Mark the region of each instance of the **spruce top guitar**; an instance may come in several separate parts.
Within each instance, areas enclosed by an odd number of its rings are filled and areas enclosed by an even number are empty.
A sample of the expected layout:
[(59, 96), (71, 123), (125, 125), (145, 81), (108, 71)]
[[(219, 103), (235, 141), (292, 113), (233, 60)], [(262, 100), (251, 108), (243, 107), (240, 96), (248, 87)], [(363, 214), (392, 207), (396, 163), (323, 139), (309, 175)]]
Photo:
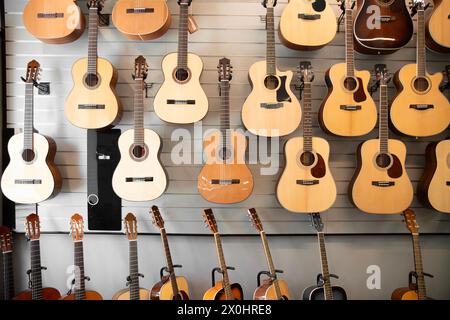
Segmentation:
[(355, 40), (355, 49), (359, 52), (365, 54), (389, 54), (394, 52), (405, 46), (412, 38), (414, 29), (412, 20), (406, 5), (405, 0), (357, 0), (357, 12), (355, 20), (354, 36)]
[(226, 264), (221, 241), (220, 235), (218, 229), (217, 223), (212, 210), (210, 209), (206, 209), (203, 214), (206, 224), (213, 234), (214, 236), (220, 268), (220, 272), (222, 275), (222, 280), (215, 283), (213, 287), (206, 291), (203, 297), (203, 300), (243, 300), (243, 293), (242, 288), (238, 283), (231, 284), (230, 279), (228, 274), (228, 270), (234, 270), (234, 268), (228, 267)]
[(314, 76), (310, 62), (301, 62), (299, 72), (299, 78), (304, 87), (303, 94), (303, 110), (304, 114), (303, 123), (303, 137), (297, 137), (289, 139), (285, 145), (286, 166), (277, 185), (277, 196), (278, 200), (283, 207), (291, 212), (302, 213), (322, 212), (330, 208), (335, 201), (337, 193), (335, 183), (328, 164), (330, 149), (327, 141), (318, 137), (313, 137), (312, 124), (312, 83)]
[(389, 139), (388, 114), (388, 92), (387, 85), (391, 78), (388, 73), (385, 65), (376, 65), (376, 70), (377, 78), (380, 83), (380, 108), (379, 131), (379, 138), (366, 141), (359, 145), (357, 153), (357, 167), (351, 183), (349, 187), (349, 194), (354, 204), (361, 210), (367, 213), (382, 214), (397, 214), (408, 208), (413, 199), (413, 188), (405, 168), (406, 148), (403, 142), (397, 140)]
[(277, 273), (282, 273), (282, 270), (277, 270), (274, 265), (268, 242), (267, 237), (265, 232), (261, 221), (255, 209), (251, 207), (248, 211), (249, 216), (255, 229), (259, 232), (262, 242), (266, 258), (268, 264), (269, 270), (268, 272), (264, 272), (269, 277), (254, 291), (253, 298), (255, 300), (290, 300), (290, 294), (289, 289), (287, 283), (283, 280), (277, 278)]
[(153, 206), (151, 210), (153, 217), (153, 224), (159, 229), (165, 253), (167, 265), (162, 271), (167, 271), (168, 275), (161, 277), (161, 281), (155, 284), (151, 290), (151, 300), (189, 300), (189, 292), (187, 278), (175, 276), (175, 267), (182, 267), (179, 265), (173, 265), (172, 258), (163, 219), (157, 206)]
[(128, 130), (121, 135), (118, 142), (121, 155), (121, 159), (114, 172), (112, 180), (113, 189), (118, 196), (129, 201), (150, 201), (162, 195), (166, 188), (167, 184), (167, 180), (166, 175), (158, 158), (161, 145), (161, 140), (158, 134), (152, 130), (144, 128), (144, 82), (147, 75), (148, 68), (146, 60), (143, 56), (139, 56), (135, 61), (135, 71), (133, 78), (135, 82), (134, 91), (134, 129)]
[(370, 79), (370, 73), (366, 71), (355, 70), (355, 63), (353, 37), (353, 20), (350, 0), (345, 0), (345, 40), (346, 62), (333, 65), (326, 73), (325, 78), (328, 89), (328, 93), (321, 105), (319, 112), (319, 124), (325, 132), (336, 135), (346, 137), (361, 136), (370, 133), (376, 125), (377, 119), (377, 112), (375, 103), (370, 95), (368, 91), (368, 87)]
[[(405, 218), (406, 225), (412, 236), (414, 256), (415, 271), (410, 272), (409, 277), (409, 286), (406, 288), (398, 288), (392, 293), (391, 300), (432, 300), (427, 297), (425, 281), (425, 276), (434, 277), (431, 275), (423, 272), (423, 267), (420, 244), (419, 237), (419, 227), (417, 223), (415, 214), (412, 209), (406, 209), (403, 214)], [(413, 282), (413, 278), (415, 278), (417, 282)]]
[(40, 248), (40, 220), (38, 215), (34, 214), (31, 214), (26, 217), (25, 229), (27, 238), (30, 242), (31, 269), (27, 271), (30, 282), (30, 289), (22, 292), (15, 296), (14, 300), (58, 300), (61, 296), (59, 291), (54, 288), (43, 288), (42, 283), (42, 271), (47, 269), (41, 265)]
[(276, 4), (277, 0), (264, 0), (262, 4), (267, 10), (266, 18), (267, 42), (266, 60), (257, 62), (251, 66), (249, 73), (249, 77), (252, 87), (252, 91), (244, 103), (242, 111), (242, 120), (247, 130), (256, 135), (272, 137), (283, 136), (290, 134), (299, 126), (301, 119), (301, 109), (300, 104), (290, 88), (293, 75), (292, 71), (280, 72), (277, 68), (276, 61), (274, 19), (274, 8)]
[(289, 48), (301, 50), (309, 50), (321, 48), (333, 40), (337, 31), (337, 26), (336, 17), (333, 9), (326, 0), (307, 1), (301, 0), (290, 0), (283, 11), (280, 22), (279, 29), (280, 41)]
[(23, 23), (25, 27), (33, 36), (46, 43), (53, 44), (63, 44), (72, 42), (76, 40), (83, 34), (85, 27), (85, 19), (83, 14), (77, 5), (75, 0), (29, 0), (26, 5), (23, 11)]
[(221, 114), (220, 115), (220, 130), (209, 134), (204, 140), (204, 149), (207, 157), (206, 162), (198, 177), (198, 189), (201, 195), (208, 201), (218, 203), (235, 203), (243, 201), (251, 195), (253, 188), (253, 178), (251, 172), (245, 163), (245, 153), (247, 145), (246, 136), (239, 131), (231, 129), (230, 122), (230, 81), (232, 77), (232, 68), (229, 59), (224, 58), (219, 61), (219, 81)]
[(426, 29), (427, 36), (426, 37), (426, 44), (429, 49), (437, 52), (444, 53), (450, 53), (450, 2), (447, 0), (433, 0), (434, 4), (434, 8), (432, 13), (427, 20)]
[(393, 100), (390, 107), (390, 113), (391, 121), (396, 130), (403, 134), (416, 137), (425, 137), (435, 135), (440, 133), (447, 129), (450, 123), (450, 103), (439, 89), (439, 86), (443, 78), (443, 73), (429, 74), (426, 70), (425, 24), (425, 0), (413, 0), (414, 5), (413, 10), (417, 11), (417, 60), (416, 64), (409, 64), (404, 66), (395, 74), (394, 83), (397, 89), (397, 94)]
[(74, 243), (74, 267), (75, 265), (74, 275), (73, 290), (71, 290), (69, 294), (61, 298), (63, 300), (102, 300), (102, 296), (98, 292), (92, 291), (86, 291), (85, 286), (85, 281), (90, 279), (85, 276), (84, 261), (83, 243), (84, 237), (84, 224), (83, 217), (78, 214), (73, 214), (70, 220), (70, 231), (72, 239)]
[(322, 273), (317, 276), (317, 285), (309, 287), (304, 290), (302, 295), (304, 300), (347, 300), (347, 295), (345, 291), (342, 287), (336, 286), (331, 286), (331, 278), (339, 278), (335, 274), (330, 274), (328, 264), (327, 256), (326, 252), (324, 232), (323, 231), (324, 225), (319, 213), (315, 213), (311, 214), (311, 218), (313, 225), (317, 232), (318, 240), (319, 244), (321, 261)]
[(188, 40), (189, 10), (192, 0), (179, 0), (180, 12), (178, 32), (178, 52), (166, 55), (162, 63), (162, 67), (164, 75), (164, 82), (155, 97), (154, 104), (155, 113), (164, 121), (172, 123), (184, 124), (197, 122), (204, 118), (208, 110), (208, 100), (206, 95), (200, 84), (200, 79), (203, 69), (203, 63), (201, 58), (197, 55), (192, 53), (188, 53)]
[(23, 132), (15, 135), (11, 137), (8, 143), (8, 152), (10, 161), (1, 178), (1, 188), (4, 195), (9, 199), (17, 203), (28, 204), (32, 204), (41, 202), (57, 195), (61, 188), (62, 180), (59, 172), (54, 163), (54, 159), (57, 147), (53, 139), (39, 134), (34, 129), (34, 88), (37, 83), (40, 71), (40, 64), (34, 60), (28, 63), (26, 78), (21, 79), (25, 82), (25, 100)]
[(13, 256), (13, 238), (11, 230), (7, 227), (1, 226), (0, 229), (0, 249), (2, 254), (3, 268), (3, 300), (11, 300), (14, 296), (15, 289), (14, 288), (14, 279)]
[(74, 82), (74, 86), (67, 99), (65, 105), (65, 114), (67, 119), (74, 125), (80, 128), (91, 129), (99, 129), (114, 125), (120, 120), (121, 114), (121, 106), (119, 101), (116, 96), (114, 89), (117, 81), (117, 72), (110, 62), (103, 58), (98, 57), (98, 29), (99, 19), (98, 15), (102, 8), (104, 0), (88, 0), (89, 12), (89, 27), (88, 58), (83, 58), (76, 61), (72, 68), (72, 77)]

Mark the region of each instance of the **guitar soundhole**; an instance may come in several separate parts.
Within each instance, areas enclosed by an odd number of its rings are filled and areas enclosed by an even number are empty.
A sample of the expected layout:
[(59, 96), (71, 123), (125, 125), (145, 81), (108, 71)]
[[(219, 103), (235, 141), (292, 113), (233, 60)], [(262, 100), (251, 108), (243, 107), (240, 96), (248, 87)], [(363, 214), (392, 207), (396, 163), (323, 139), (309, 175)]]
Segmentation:
[(274, 90), (278, 88), (279, 86), (279, 79), (275, 76), (267, 76), (265, 79), (264, 83), (266, 88), (270, 90)]
[(189, 79), (190, 75), (189, 70), (182, 68), (178, 68), (175, 72), (175, 77), (178, 82), (185, 82)]
[(392, 159), (390, 155), (388, 154), (380, 153), (376, 158), (376, 164), (381, 168), (385, 169), (390, 167), (392, 163)]
[(32, 162), (35, 158), (35, 154), (33, 150), (29, 149), (25, 149), (22, 154), (22, 157), (25, 162)]
[(314, 153), (307, 151), (305, 152), (303, 152), (300, 156), (300, 162), (301, 162), (303, 166), (308, 167), (312, 166), (315, 162), (315, 158), (316, 160)]
[(88, 73), (85, 79), (85, 82), (87, 86), (92, 88), (97, 86), (99, 83), (99, 78), (97, 74), (94, 74), (90, 73), (89, 75)]
[(219, 158), (223, 161), (229, 160), (231, 157), (231, 152), (228, 148), (224, 147), (219, 150)]
[(346, 77), (344, 81), (344, 87), (349, 91), (355, 91), (358, 85), (357, 79), (356, 79), (352, 77)]
[(142, 146), (137, 145), (135, 146), (134, 146), (132, 150), (132, 154), (135, 159), (141, 159), (145, 157), (146, 155), (146, 148)]
[(416, 91), (420, 92), (424, 92), (428, 90), (429, 88), (429, 83), (428, 79), (427, 79), (423, 77), (419, 77), (415, 79), (413, 84)]

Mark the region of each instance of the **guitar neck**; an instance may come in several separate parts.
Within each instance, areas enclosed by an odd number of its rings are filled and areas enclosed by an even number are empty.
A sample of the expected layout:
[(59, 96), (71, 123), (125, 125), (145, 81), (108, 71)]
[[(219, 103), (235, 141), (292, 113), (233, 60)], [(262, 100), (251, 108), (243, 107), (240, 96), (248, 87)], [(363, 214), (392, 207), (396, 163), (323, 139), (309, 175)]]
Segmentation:
[(42, 295), (42, 272), (40, 252), (40, 244), (39, 240), (33, 240), (30, 242), (31, 252), (31, 273), (32, 289), (31, 287), (32, 295), (32, 300), (42, 300), (43, 296)]
[(83, 245), (83, 241), (74, 242), (74, 253), (75, 275), (75, 285), (74, 292), (76, 300), (83, 300), (86, 298), (85, 283), (84, 259)]
[(181, 2), (180, 5), (180, 15), (179, 19), (178, 38), (178, 68), (183, 69), (187, 69), (188, 65), (188, 26), (189, 4)]
[(413, 233), (415, 234), (412, 234), (413, 245), (414, 257), (415, 269), (417, 276), (417, 285), (418, 299), (421, 300), (425, 300), (427, 295), (426, 292), (425, 280), (424, 277), (422, 260), (420, 243), (419, 238), (419, 234), (417, 233)]
[(3, 295), (5, 300), (10, 300), (14, 297), (15, 289), (14, 291), (13, 260), (12, 251), (8, 251), (3, 253), (3, 285), (4, 295)]
[(34, 120), (34, 84), (27, 81), (25, 91), (25, 102), (24, 117), (23, 142), (24, 146), (24, 150), (33, 150), (33, 140), (34, 124), (33, 126)]
[(353, 31), (353, 23), (352, 10), (349, 5), (350, 0), (343, 0), (346, 1), (345, 20), (345, 35), (346, 53), (346, 57), (347, 77), (354, 77), (355, 74), (354, 69), (354, 54)]
[(98, 47), (98, 8), (93, 6), (89, 7), (89, 20), (88, 43), (88, 74), (97, 74), (97, 69)]
[(134, 97), (134, 145), (144, 147), (144, 94), (143, 92), (144, 80), (141, 78), (135, 80)]
[(230, 82), (225, 80), (220, 82), (220, 105), (221, 109), (220, 110), (220, 129), (222, 136), (222, 145), (228, 149), (231, 147), (230, 144), (229, 130), (230, 128), (230, 112), (229, 108), (230, 102)]
[(160, 230), (161, 232), (161, 236), (165, 253), (167, 264), (168, 269), (170, 273), (170, 281), (172, 289), (173, 295), (176, 296), (179, 292), (178, 284), (177, 283), (176, 276), (174, 268), (169, 245), (165, 228), (161, 228)]
[(275, 41), (274, 18), (274, 7), (268, 7), (266, 16), (267, 48), (266, 56), (267, 70), (267, 75), (276, 75), (276, 62), (275, 45)]
[(138, 259), (137, 244), (137, 240), (130, 240), (129, 243), (129, 256), (130, 284), (130, 300), (140, 300), (139, 289), (140, 287), (139, 282)]
[(319, 243), (321, 262), (322, 270), (322, 274), (324, 283), (323, 286), (324, 290), (324, 294), (325, 300), (333, 300), (333, 296), (330, 279), (330, 275), (329, 271), (326, 251), (325, 242), (325, 237), (323, 232), (318, 232), (317, 234)]
[(425, 13), (423, 8), (420, 8), (417, 13), (418, 18), (417, 19), (417, 77), (426, 77), (426, 58), (425, 35)]
[(312, 88), (312, 84), (308, 81), (304, 81), (303, 102), (303, 114), (304, 112), (303, 121), (303, 147), (304, 151), (310, 152), (313, 150), (312, 145)]
[(280, 300), (282, 299), (282, 296), (279, 284), (276, 278), (276, 271), (271, 254), (268, 243), (267, 237), (264, 231), (261, 231), (260, 234), (262, 241), (265, 254), (271, 276), (275, 278), (273, 282), (277, 299)]
[(389, 152), (388, 148), (389, 134), (388, 119), (389, 115), (388, 106), (388, 89), (386, 84), (380, 84), (380, 109), (379, 130), (379, 134), (380, 152), (385, 154)]
[(222, 271), (223, 281), (223, 286), (225, 294), (226, 300), (233, 300), (233, 297), (231, 289), (227, 267), (224, 255), (221, 241), (220, 236), (218, 233), (214, 233), (215, 242), (219, 261), (219, 264)]

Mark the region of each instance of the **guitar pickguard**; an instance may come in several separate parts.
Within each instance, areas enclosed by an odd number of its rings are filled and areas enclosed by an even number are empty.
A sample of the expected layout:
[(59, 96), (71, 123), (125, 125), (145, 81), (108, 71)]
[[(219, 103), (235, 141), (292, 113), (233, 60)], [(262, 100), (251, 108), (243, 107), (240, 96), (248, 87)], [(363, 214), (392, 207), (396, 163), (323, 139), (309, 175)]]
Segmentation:
[(392, 166), (388, 169), (388, 173), (389, 177), (395, 179), (400, 178), (403, 174), (403, 170), (402, 165), (399, 159), (396, 155), (392, 154), (393, 162)]
[(319, 179), (319, 178), (323, 178), (326, 174), (326, 166), (325, 162), (323, 158), (320, 154), (316, 153), (317, 158), (317, 162), (315, 166), (311, 169), (311, 172), (312, 176)]
[(292, 100), (288, 93), (286, 88), (287, 76), (280, 76), (281, 85), (277, 91), (277, 102), (281, 102), (285, 101), (287, 102), (291, 102)]
[(366, 101), (367, 97), (365, 93), (363, 81), (362, 79), (358, 77), (358, 90), (353, 94), (355, 102), (361, 102)]

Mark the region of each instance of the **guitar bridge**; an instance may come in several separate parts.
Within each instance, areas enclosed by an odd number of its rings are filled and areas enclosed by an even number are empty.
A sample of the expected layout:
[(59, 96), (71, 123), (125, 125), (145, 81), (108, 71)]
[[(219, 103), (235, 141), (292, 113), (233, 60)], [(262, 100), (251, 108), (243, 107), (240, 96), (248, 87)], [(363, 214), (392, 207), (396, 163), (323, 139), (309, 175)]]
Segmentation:
[(260, 107), (264, 109), (279, 109), (283, 107), (283, 103), (279, 102), (281, 103), (261, 103)]
[(128, 14), (137, 14), (148, 13), (152, 13), (154, 12), (154, 8), (130, 8), (132, 9), (127, 9), (126, 12)]
[(16, 184), (23, 185), (38, 185), (42, 184), (42, 180), (40, 179), (17, 179), (13, 182)]
[(341, 105), (340, 108), (341, 110), (348, 111), (358, 111), (362, 109), (363, 108), (359, 105)]
[(391, 187), (395, 185), (395, 182), (391, 181), (372, 181), (372, 185), (378, 187)]
[(446, 185), (449, 186), (450, 186), (450, 181), (446, 181)]
[(168, 105), (195, 105), (196, 103), (196, 101), (194, 100), (182, 100), (168, 99), (167, 102)]
[(223, 180), (217, 179), (213, 179), (212, 181), (211, 179), (211, 184), (214, 185), (231, 185), (240, 184), (240, 179)]
[(64, 17), (64, 13), (38, 13), (37, 16), (40, 19), (53, 19), (62, 18)]
[(300, 13), (299, 15), (298, 13), (298, 18), (304, 20), (318, 20), (322, 17), (321, 16), (320, 14), (310, 14)]
[(420, 111), (431, 109), (434, 109), (434, 105), (430, 104), (412, 104), (411, 106), (410, 104), (410, 109), (414, 109)]
[(126, 182), (153, 182), (154, 180), (154, 178), (152, 177), (126, 177)]
[(78, 109), (83, 110), (104, 110), (106, 106), (103, 104), (79, 104), (78, 107)]
[(296, 180), (296, 184), (306, 186), (318, 185), (319, 184), (319, 180)]

